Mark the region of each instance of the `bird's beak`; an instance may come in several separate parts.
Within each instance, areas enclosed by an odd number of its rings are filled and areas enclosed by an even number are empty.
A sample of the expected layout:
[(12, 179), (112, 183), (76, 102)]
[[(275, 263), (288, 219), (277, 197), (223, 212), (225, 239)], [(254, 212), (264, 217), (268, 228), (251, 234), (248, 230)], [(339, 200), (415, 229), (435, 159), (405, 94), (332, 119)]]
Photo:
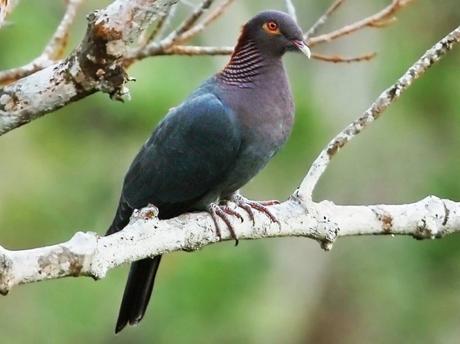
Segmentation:
[(292, 44), (302, 53), (308, 58), (310, 59), (311, 55), (311, 52), (309, 48), (303, 40), (291, 40)]

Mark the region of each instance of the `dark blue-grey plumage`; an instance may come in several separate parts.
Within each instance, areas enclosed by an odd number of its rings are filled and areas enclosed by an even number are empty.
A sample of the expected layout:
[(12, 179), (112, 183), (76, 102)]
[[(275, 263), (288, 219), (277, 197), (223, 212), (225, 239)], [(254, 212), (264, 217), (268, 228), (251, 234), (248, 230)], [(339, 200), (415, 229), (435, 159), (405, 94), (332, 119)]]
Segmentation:
[[(292, 128), (294, 107), (290, 89), (281, 58), (286, 51), (296, 49), (307, 49), (302, 42), (302, 32), (288, 15), (278, 11), (266, 11), (256, 16), (244, 26), (238, 43), (228, 65), (220, 72), (205, 82), (182, 104), (172, 109), (159, 125), (134, 159), (126, 175), (117, 212), (107, 235), (119, 231), (128, 223), (133, 210), (144, 207), (150, 203), (158, 207), (160, 219), (174, 217), (187, 211), (208, 210), (214, 216), (218, 203), (233, 199), (245, 206), (234, 194), (262, 169), (286, 140)], [(150, 297), (156, 272), (162, 256), (133, 263), (124, 295), (116, 328), (117, 333), (128, 324), (135, 324), (142, 319)], [(222, 212), (217, 213), (223, 218)]]

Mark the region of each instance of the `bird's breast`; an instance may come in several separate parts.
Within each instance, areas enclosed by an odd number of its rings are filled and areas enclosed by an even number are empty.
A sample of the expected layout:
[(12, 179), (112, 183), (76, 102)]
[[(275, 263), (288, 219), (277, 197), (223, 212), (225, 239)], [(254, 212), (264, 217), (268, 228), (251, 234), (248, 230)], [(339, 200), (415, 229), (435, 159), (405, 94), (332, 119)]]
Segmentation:
[(268, 145), (277, 148), (284, 143), (291, 131), (293, 123), (294, 111), (294, 104), (290, 88), (286, 78), (281, 77), (274, 80), (268, 79), (251, 89), (245, 89), (232, 95), (234, 98), (232, 103), (237, 104), (234, 108), (240, 126), (243, 137), (248, 143)]
[(229, 90), (223, 95), (234, 113), (240, 128), (241, 138), (241, 144), (237, 160), (228, 175), (225, 192), (236, 191), (256, 175), (278, 151), (287, 139), (292, 129), (294, 116), (294, 106), (290, 88), (286, 80), (280, 79), (273, 81), (269, 80), (255, 88), (239, 90)]

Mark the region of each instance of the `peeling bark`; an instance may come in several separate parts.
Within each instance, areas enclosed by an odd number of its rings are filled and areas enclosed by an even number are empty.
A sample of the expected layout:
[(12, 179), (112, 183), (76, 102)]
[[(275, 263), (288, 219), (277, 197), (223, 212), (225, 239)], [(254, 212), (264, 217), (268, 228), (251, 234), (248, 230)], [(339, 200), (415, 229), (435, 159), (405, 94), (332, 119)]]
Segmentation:
[(130, 95), (126, 84), (129, 80), (123, 66), (123, 57), (130, 44), (138, 37), (141, 31), (161, 13), (178, 1), (176, 0), (143, 0), (131, 1), (117, 0), (104, 9), (93, 12), (88, 17), (88, 26), (86, 35), (82, 42), (69, 57), (44, 69), (8, 85), (0, 90), (0, 135), (40, 117), (45, 114), (56, 110), (72, 102), (98, 91), (107, 93), (116, 100), (122, 100)]
[[(195, 251), (205, 246), (219, 242), (212, 220), (209, 215), (202, 213), (189, 213), (170, 220), (159, 220), (151, 214), (157, 214), (156, 208), (146, 208), (133, 216), (130, 224), (122, 231), (103, 238), (95, 233), (77, 232), (70, 241), (61, 244), (29, 250), (11, 251), (0, 248), (0, 293), (6, 294), (16, 285), (70, 276), (89, 276), (95, 279), (103, 278), (109, 270), (126, 263), (175, 251)], [(325, 250), (330, 250), (338, 237), (357, 235), (408, 235), (418, 239), (436, 239), (455, 232), (460, 232), (460, 203), (431, 196), (416, 203), (403, 205), (353, 206), (342, 206), (326, 201), (309, 205), (308, 209), (294, 198), (270, 208), (281, 224), (272, 223), (264, 214), (255, 213), (255, 226), (246, 213), (242, 212), (243, 222), (235, 218), (231, 220), (239, 240), (245, 240), (282, 237), (306, 237), (318, 241)], [(225, 229), (222, 233), (222, 241), (233, 240), (229, 232)]]

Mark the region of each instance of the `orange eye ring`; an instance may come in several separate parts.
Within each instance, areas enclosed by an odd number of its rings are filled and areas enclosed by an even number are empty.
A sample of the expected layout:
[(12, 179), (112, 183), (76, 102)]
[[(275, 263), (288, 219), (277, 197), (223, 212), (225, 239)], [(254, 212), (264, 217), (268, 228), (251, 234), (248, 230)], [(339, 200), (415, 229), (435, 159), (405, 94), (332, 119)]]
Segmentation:
[(278, 34), (280, 33), (279, 29), (279, 25), (274, 21), (269, 21), (265, 23), (263, 27), (265, 30), (266, 31), (272, 34)]
[(274, 31), (273, 32), (278, 30), (278, 24), (276, 22), (272, 21), (268, 22), (267, 23), (267, 27), (270, 31)]

